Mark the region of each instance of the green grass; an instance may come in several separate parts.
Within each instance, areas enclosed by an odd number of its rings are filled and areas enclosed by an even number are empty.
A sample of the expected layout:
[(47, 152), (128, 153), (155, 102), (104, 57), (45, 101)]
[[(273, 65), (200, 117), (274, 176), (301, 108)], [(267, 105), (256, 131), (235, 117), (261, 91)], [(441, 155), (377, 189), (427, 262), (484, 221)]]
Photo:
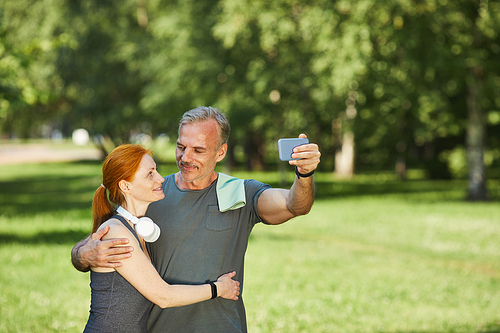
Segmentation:
[[(465, 203), (466, 185), (465, 181), (429, 181), (418, 177), (399, 183), (391, 173), (358, 176), (350, 181), (336, 180), (331, 174), (319, 173), (315, 177), (317, 184), (317, 199), (311, 213), (280, 226), (257, 225), (252, 233), (247, 254), (244, 296), (249, 332), (500, 332), (500, 182), (493, 180), (488, 184), (493, 201), (486, 203)], [(89, 276), (73, 269), (70, 262), (70, 251), (73, 245), (88, 234), (91, 225), (90, 210), (93, 193), (100, 183), (100, 164), (88, 162), (0, 166), (0, 328), (0, 332), (81, 332), (87, 320), (90, 299)], [(255, 178), (276, 186), (281, 178), (275, 173), (240, 173), (236, 176)], [(159, 171), (165, 175), (175, 171), (175, 165), (160, 165)], [(288, 172), (283, 179), (289, 183), (294, 173)]]
[(311, 214), (279, 227), (258, 227), (253, 234), (247, 257), (247, 277), (245, 295), (248, 304), (254, 311), (249, 310), (249, 327), (254, 332), (473, 332), (500, 319), (500, 244), (497, 239), (500, 234), (499, 209), (498, 204), (428, 203), (416, 203), (390, 196), (329, 200), (318, 200)]

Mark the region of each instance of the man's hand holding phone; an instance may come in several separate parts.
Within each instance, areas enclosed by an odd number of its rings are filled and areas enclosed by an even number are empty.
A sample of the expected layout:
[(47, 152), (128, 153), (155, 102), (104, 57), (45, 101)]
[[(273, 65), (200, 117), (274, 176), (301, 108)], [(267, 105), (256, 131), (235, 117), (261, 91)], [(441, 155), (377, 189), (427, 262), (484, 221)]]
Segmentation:
[(306, 138), (283, 138), (278, 140), (279, 156), (280, 160), (285, 161), (296, 160), (299, 158), (292, 158), (293, 150), (294, 148), (304, 144), (310, 143), (308, 142), (310, 141)]
[(278, 140), (279, 156), (280, 160), (284, 161), (288, 161), (290, 165), (295, 165), (297, 168), (297, 173), (303, 175), (312, 174), (319, 164), (321, 155), (317, 144), (310, 143), (305, 134), (300, 134), (299, 138), (283, 139)]

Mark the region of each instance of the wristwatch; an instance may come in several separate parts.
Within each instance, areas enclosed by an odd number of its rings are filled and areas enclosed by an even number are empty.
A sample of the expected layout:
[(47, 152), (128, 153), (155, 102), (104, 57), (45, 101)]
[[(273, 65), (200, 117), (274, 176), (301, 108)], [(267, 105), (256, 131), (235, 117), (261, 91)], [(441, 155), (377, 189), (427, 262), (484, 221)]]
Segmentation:
[(296, 165), (295, 172), (299, 179), (300, 178), (305, 178), (309, 177), (313, 175), (315, 170), (312, 171), (306, 174), (303, 174), (299, 173), (297, 166)]

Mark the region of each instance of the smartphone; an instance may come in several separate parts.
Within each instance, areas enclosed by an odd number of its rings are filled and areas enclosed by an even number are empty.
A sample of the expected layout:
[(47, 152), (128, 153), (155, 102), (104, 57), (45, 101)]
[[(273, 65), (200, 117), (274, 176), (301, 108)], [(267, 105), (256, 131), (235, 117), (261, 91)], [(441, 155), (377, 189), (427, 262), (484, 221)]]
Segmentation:
[(296, 159), (291, 158), (292, 152), (293, 154), (293, 149), (298, 146), (309, 143), (309, 140), (306, 138), (284, 138), (278, 140), (279, 158), (279, 159), (283, 161), (296, 160)]

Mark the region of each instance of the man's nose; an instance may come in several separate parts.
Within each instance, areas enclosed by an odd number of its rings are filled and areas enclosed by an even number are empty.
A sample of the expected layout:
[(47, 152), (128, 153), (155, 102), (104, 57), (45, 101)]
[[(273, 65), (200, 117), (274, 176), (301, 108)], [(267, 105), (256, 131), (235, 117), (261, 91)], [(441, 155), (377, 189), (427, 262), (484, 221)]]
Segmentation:
[(192, 160), (192, 152), (191, 154), (190, 150), (187, 149), (185, 150), (181, 153), (181, 160), (185, 162), (188, 162)]

